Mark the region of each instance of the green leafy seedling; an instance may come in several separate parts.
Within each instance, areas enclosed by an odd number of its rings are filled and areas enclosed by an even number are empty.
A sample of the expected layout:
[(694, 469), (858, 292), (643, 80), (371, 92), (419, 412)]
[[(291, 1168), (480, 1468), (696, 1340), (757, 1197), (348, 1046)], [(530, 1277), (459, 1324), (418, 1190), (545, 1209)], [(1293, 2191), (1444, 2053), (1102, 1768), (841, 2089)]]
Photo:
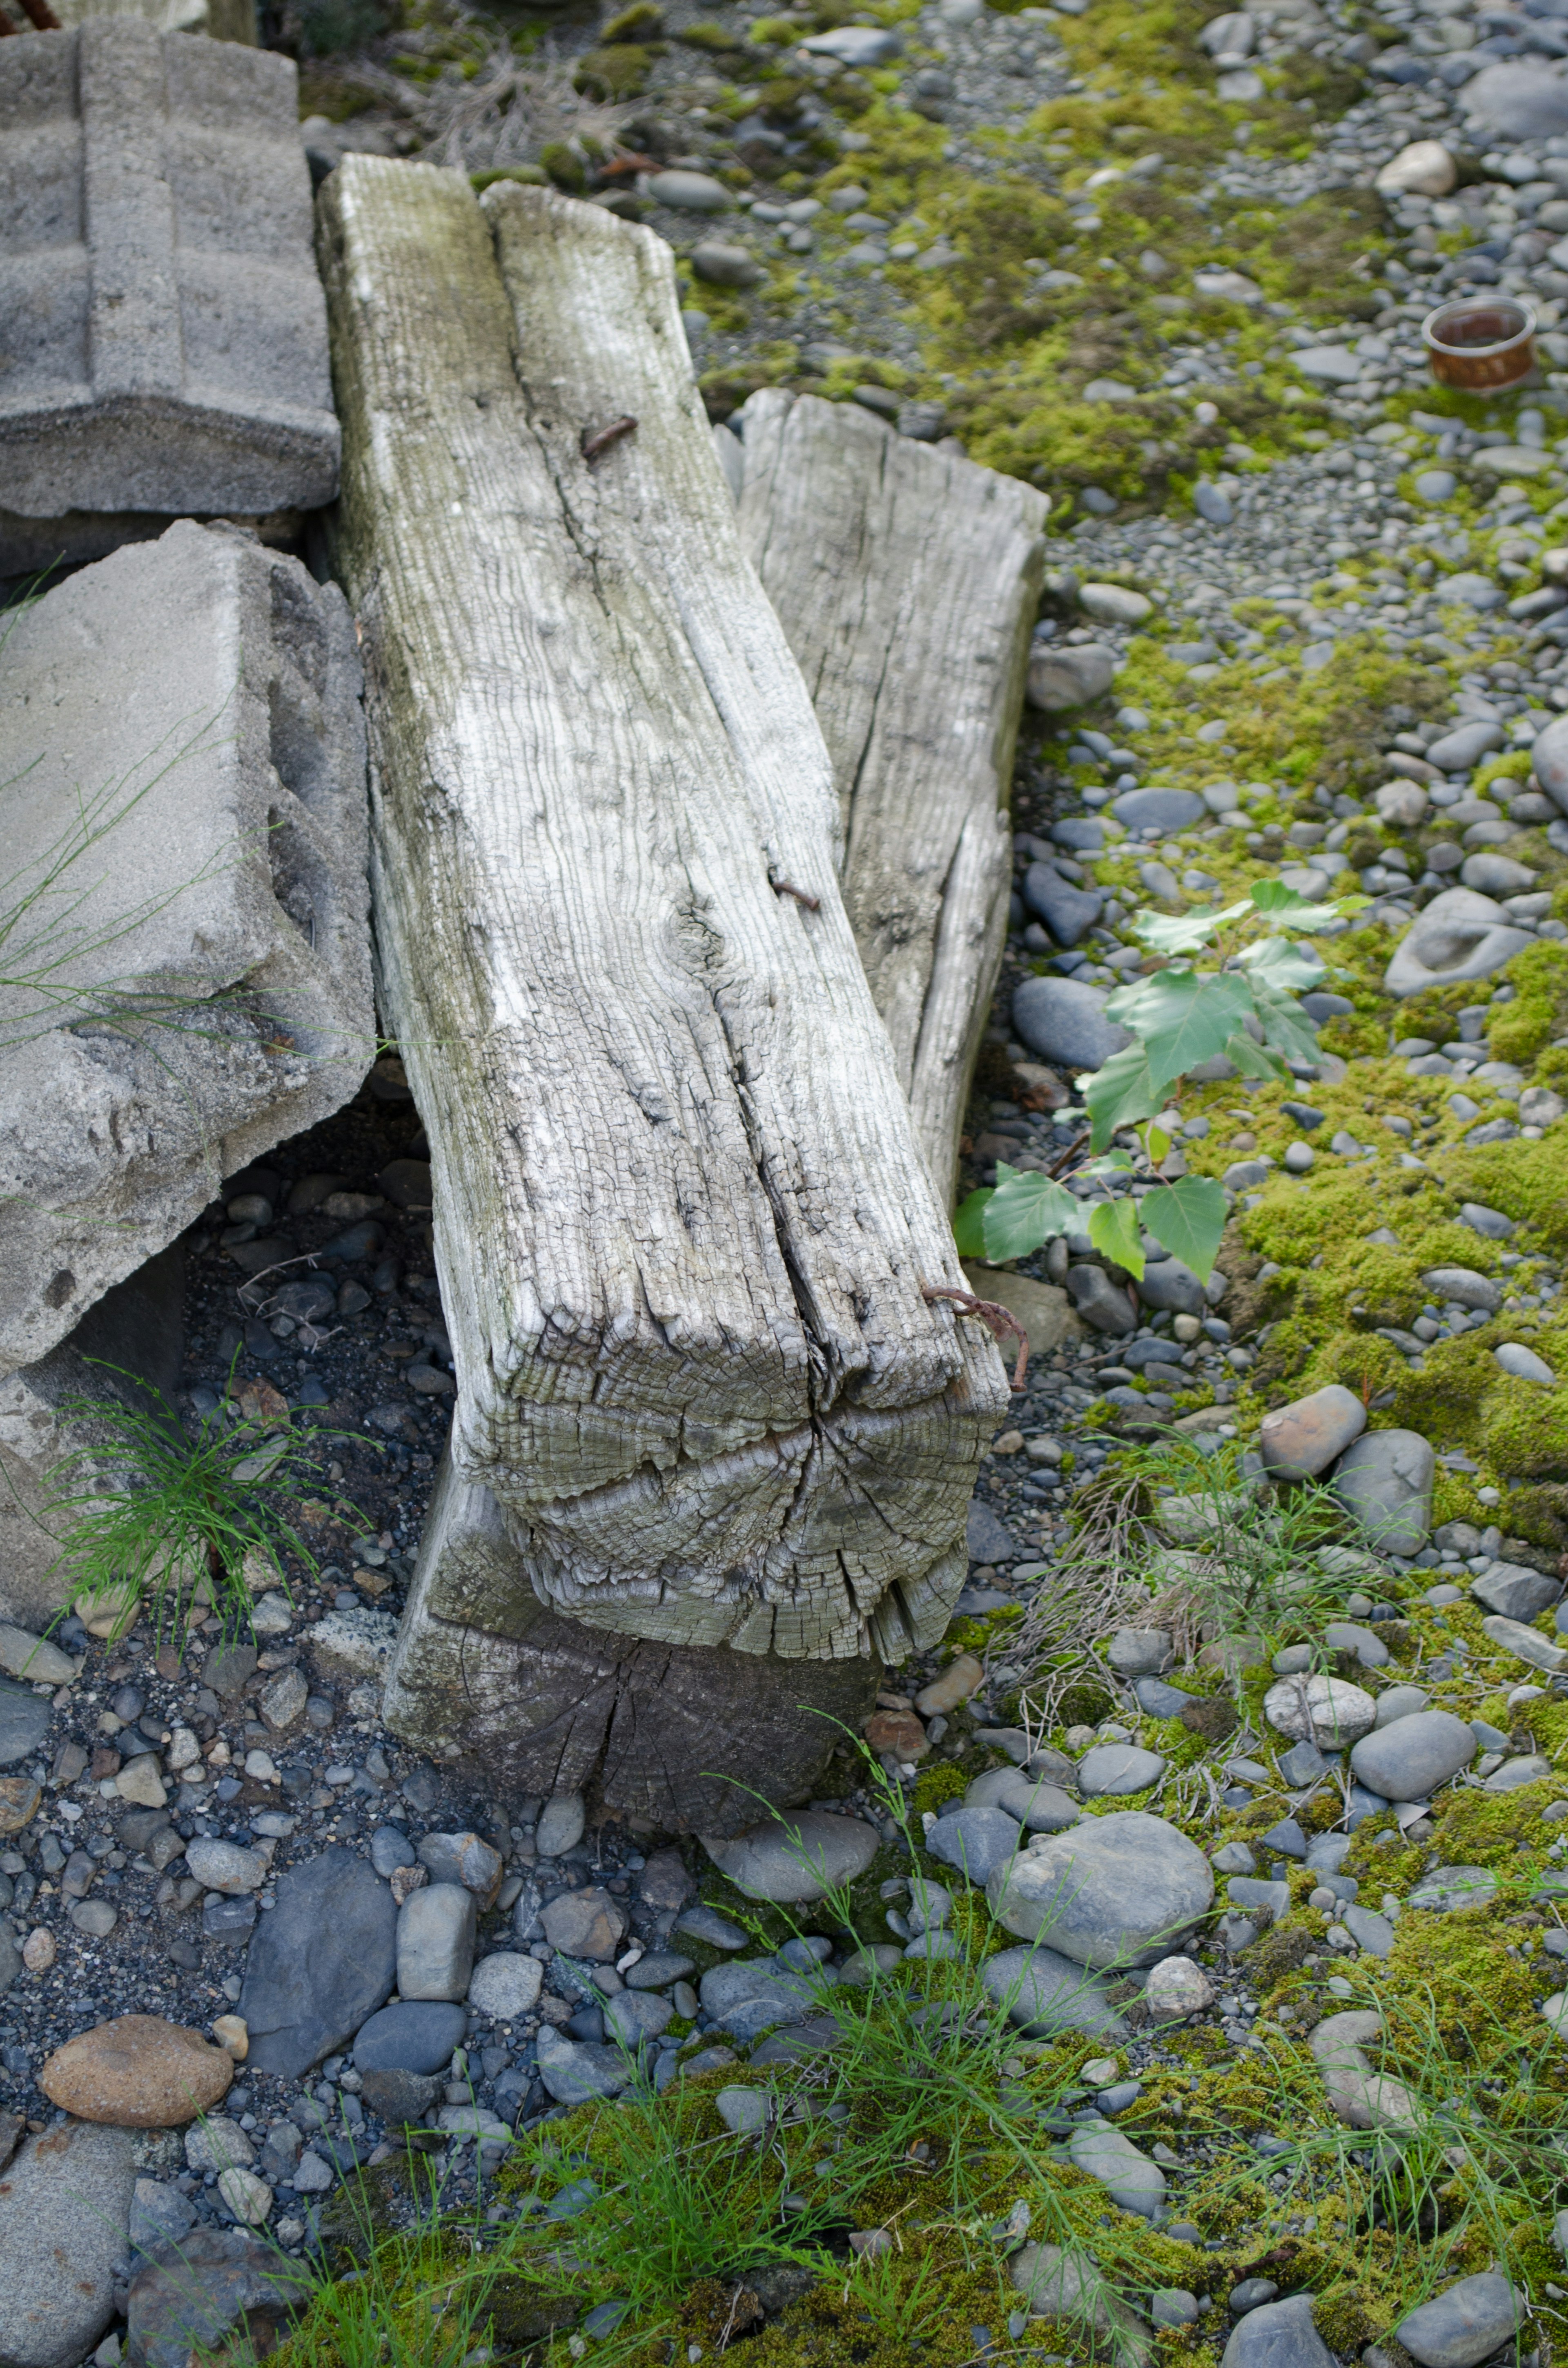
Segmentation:
[[(1316, 1053), (1317, 1029), (1296, 997), (1322, 978), (1323, 965), (1304, 954), (1285, 931), (1311, 935), (1366, 905), (1362, 896), (1319, 904), (1270, 879), (1253, 882), (1248, 897), (1218, 912), (1173, 916), (1144, 909), (1134, 919), (1135, 935), (1166, 960), (1164, 968), (1113, 993), (1105, 1012), (1133, 1039), (1084, 1082), (1093, 1157), (1078, 1173), (1091, 1178), (1136, 1169), (1156, 1184), (1141, 1201), (1108, 1199), (1091, 1206), (1085, 1230), (1096, 1249), (1137, 1280), (1144, 1272), (1143, 1230), (1206, 1282), (1212, 1270), (1228, 1213), (1225, 1192), (1215, 1179), (1164, 1174), (1173, 1138), (1157, 1121), (1174, 1085), (1202, 1064), (1222, 1054), (1241, 1075), (1279, 1081), (1290, 1076), (1289, 1062), (1311, 1060)], [(1063, 1183), (998, 1163), (997, 1185), (968, 1195), (954, 1222), (960, 1253), (999, 1263), (1029, 1254), (1050, 1240), (1085, 1229), (1085, 1206)], [(1264, 923), (1267, 932), (1221, 958), (1212, 940), (1237, 923)], [(1137, 1157), (1108, 1148), (1118, 1133), (1150, 1121)], [(1199, 971), (1195, 957), (1214, 951), (1219, 967)]]

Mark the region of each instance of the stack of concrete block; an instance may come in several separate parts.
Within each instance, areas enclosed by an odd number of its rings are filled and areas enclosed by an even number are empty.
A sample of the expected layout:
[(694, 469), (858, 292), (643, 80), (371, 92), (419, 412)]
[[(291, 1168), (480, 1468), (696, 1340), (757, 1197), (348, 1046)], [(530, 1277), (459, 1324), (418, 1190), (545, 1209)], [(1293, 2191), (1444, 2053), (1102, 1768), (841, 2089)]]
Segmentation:
[(157, 535), (174, 516), (255, 517), (321, 507), (336, 490), (339, 440), (331, 398), (324, 305), (312, 255), (311, 181), (297, 126), (297, 69), (272, 52), (162, 32), (131, 16), (0, 41), (0, 215), (7, 229), (0, 281), (0, 578), (104, 554), (126, 541)]
[(2, 13), (9, 15), (17, 32), (25, 30), (28, 21), (38, 29), (71, 28), (99, 18), (127, 17), (145, 21), (157, 31), (203, 34), (218, 40), (255, 45), (258, 38), (256, 0), (6, 0)]
[[(185, 522), (81, 571), (10, 620), (0, 677), (0, 1464), (31, 1505), (43, 1461), (59, 1449), (47, 1411), (61, 1396), (62, 1366), (37, 1372), (99, 1301), (177, 1238), (216, 1195), (221, 1180), (351, 1099), (373, 1059), (375, 1034), (369, 958), (368, 821), (360, 663), (343, 595), (237, 529)], [(0, 1484), (0, 1568), (15, 1610), (31, 1609), (52, 1549)]]

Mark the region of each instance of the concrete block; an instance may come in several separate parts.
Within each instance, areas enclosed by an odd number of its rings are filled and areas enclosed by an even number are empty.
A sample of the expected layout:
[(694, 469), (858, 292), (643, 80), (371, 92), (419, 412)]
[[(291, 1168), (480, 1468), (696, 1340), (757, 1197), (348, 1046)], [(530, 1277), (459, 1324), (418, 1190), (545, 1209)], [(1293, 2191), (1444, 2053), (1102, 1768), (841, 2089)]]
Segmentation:
[(107, 1292), (177, 1237), (216, 1195), (221, 1180), (351, 1099), (374, 1055), (368, 924), (366, 763), (356, 635), (341, 593), (233, 529), (184, 522), (78, 573), (11, 621), (0, 681), (0, 918), (7, 975), (0, 990), (0, 1376), (39, 1363)]
[(258, 38), (256, 0), (50, 0), (58, 21), (68, 29), (100, 18), (130, 17), (145, 21), (159, 31), (204, 34), (218, 40), (256, 45)]
[[(74, 1591), (71, 1573), (55, 1567), (63, 1518), (50, 1507), (64, 1487), (84, 1489), (92, 1471), (118, 1473), (110, 1428), (72, 1411), (82, 1400), (117, 1400), (157, 1420), (165, 1417), (173, 1405), (183, 1357), (184, 1256), (177, 1242), (104, 1294), (66, 1338), (36, 1363), (0, 1378), (0, 1614), (37, 1632)], [(93, 1461), (63, 1471), (64, 1461), (80, 1453)]]
[(331, 401), (324, 304), (312, 257), (310, 178), (297, 124), (297, 71), (287, 58), (229, 41), (196, 40), (123, 16), (0, 43), (0, 215), (7, 228), (0, 280), (0, 575), (17, 573), (37, 549), (37, 522), (126, 513), (256, 515), (325, 504), (336, 491), (339, 438)]

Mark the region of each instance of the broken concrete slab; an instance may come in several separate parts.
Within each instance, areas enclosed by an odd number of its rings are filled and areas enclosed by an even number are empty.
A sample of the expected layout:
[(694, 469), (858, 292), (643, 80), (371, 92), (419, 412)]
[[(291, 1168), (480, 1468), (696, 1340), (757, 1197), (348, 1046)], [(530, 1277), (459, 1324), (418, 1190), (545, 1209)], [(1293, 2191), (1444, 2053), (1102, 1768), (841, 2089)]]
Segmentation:
[(159, 30), (205, 34), (213, 39), (256, 46), (258, 38), (256, 0), (51, 0), (53, 14), (67, 30), (99, 17), (130, 16), (142, 17)]
[(40, 1361), (0, 1378), (0, 1612), (27, 1625), (43, 1627), (71, 1593), (71, 1575), (56, 1567), (66, 1515), (52, 1508), (64, 1489), (83, 1489), (91, 1472), (117, 1477), (124, 1463), (108, 1424), (80, 1413), (81, 1401), (117, 1401), (141, 1415), (169, 1421), (182, 1361), (184, 1263), (182, 1245), (175, 1243), (99, 1299), (72, 1333)]
[(375, 1052), (368, 926), (366, 772), (358, 653), (342, 594), (233, 530), (180, 522), (154, 542), (128, 547), (56, 587), (11, 624), (0, 691), (0, 907), (13, 916), (0, 1008), (0, 1376), (39, 1363), (106, 1292), (173, 1241), (215, 1196), (222, 1179), (352, 1098)]
[(36, 550), (36, 522), (125, 513), (254, 515), (324, 505), (335, 494), (339, 443), (329, 383), (324, 303), (311, 253), (311, 182), (297, 124), (297, 69), (288, 58), (231, 41), (195, 40), (127, 16), (17, 38), (0, 46), (0, 209), (8, 229), (0, 268), (0, 343), (8, 359), (0, 402), (0, 576), (18, 572)]

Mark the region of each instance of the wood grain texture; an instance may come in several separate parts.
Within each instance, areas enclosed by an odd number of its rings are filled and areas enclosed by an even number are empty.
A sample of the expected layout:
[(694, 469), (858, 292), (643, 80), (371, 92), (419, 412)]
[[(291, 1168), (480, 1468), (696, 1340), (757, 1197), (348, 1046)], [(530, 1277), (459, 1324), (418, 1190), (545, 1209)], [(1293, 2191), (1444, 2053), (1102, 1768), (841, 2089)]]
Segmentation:
[(1048, 502), (1029, 486), (895, 434), (865, 409), (765, 389), (744, 405), (740, 533), (804, 676), (831, 757), (846, 850), (841, 889), (876, 1005), (887, 1024), (921, 1144), (943, 1206), (951, 1204), (963, 1108), (1005, 943), (1012, 862), (1007, 800), (1032, 628), (1040, 591)]
[[(608, 1634), (545, 1608), (517, 1578), (517, 1554), (506, 1520), (489, 1491), (459, 1476), (449, 1461), (439, 1474), (384, 1695), (384, 1715), (394, 1732), (440, 1762), (472, 1770), (476, 1781), (503, 1799), (585, 1790), (593, 1807), (652, 1819), (664, 1828), (733, 1833), (758, 1820), (760, 1800), (783, 1808), (811, 1798), (846, 1728), (857, 1734), (872, 1707), (881, 1672), (871, 1658), (805, 1662)], [(472, 1623), (469, 1609), (505, 1607), (506, 1631)]]
[[(550, 192), (498, 184), (480, 205), (461, 174), (350, 156), (324, 189), (320, 233), (346, 451), (336, 561), (363, 627), (372, 747), (372, 871), (382, 1009), (400, 1042), (432, 1144), (437, 1260), (460, 1384), (452, 1447), (460, 1474), (494, 1493), (535, 1598), (605, 1631), (794, 1658), (899, 1653), (940, 1633), (963, 1576), (963, 1520), (977, 1463), (1006, 1397), (994, 1346), (922, 1289), (962, 1281), (836, 889), (836, 811), (827, 755), (798, 669), (744, 555), (688, 365), (668, 248), (644, 231)], [(590, 464), (581, 441), (628, 411), (640, 425)], [(771, 875), (820, 896), (817, 912), (773, 893)]]

